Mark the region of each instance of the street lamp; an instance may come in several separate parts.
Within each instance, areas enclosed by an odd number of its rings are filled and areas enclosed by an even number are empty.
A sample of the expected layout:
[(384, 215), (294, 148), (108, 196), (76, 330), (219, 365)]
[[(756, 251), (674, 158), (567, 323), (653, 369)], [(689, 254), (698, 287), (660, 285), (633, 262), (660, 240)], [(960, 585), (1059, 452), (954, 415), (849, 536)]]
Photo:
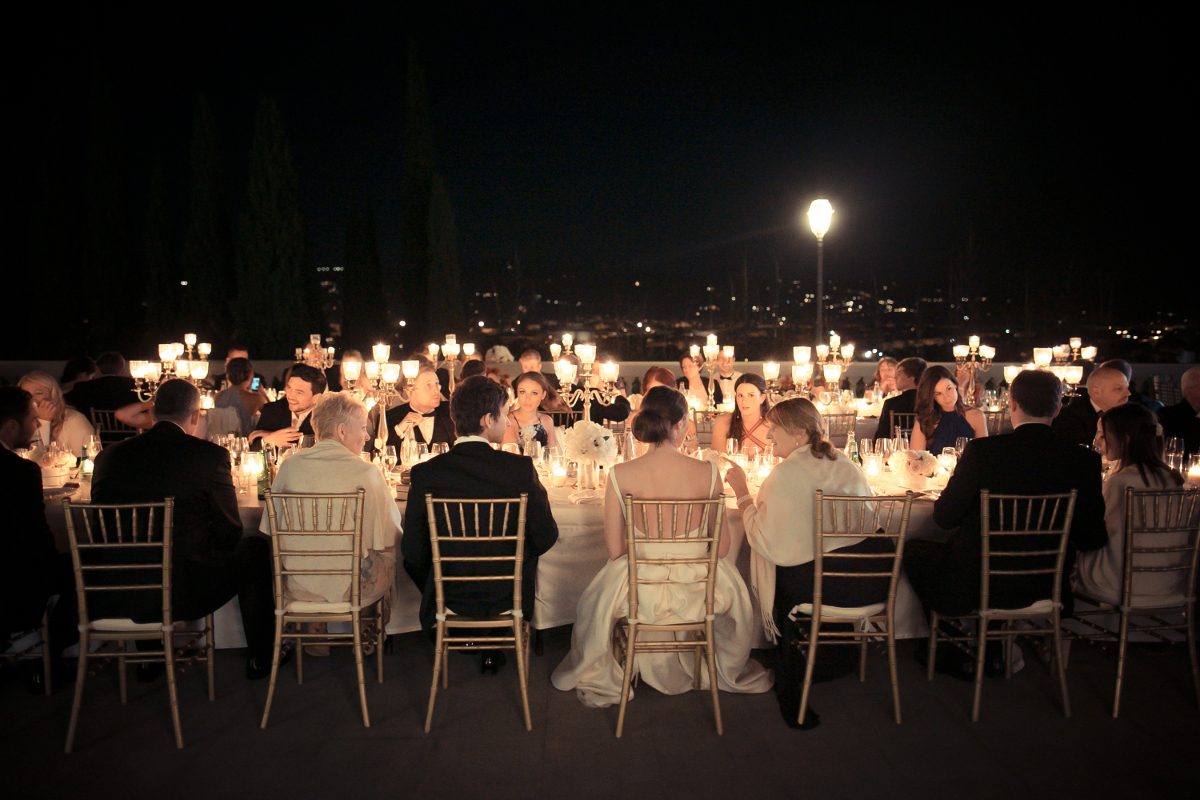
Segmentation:
[(817, 339), (819, 341), (824, 338), (823, 319), (823, 238), (829, 229), (833, 212), (832, 207), (828, 200), (819, 199), (813, 201), (808, 211), (808, 215), (810, 227), (818, 242), (817, 286), (817, 315), (816, 319)]

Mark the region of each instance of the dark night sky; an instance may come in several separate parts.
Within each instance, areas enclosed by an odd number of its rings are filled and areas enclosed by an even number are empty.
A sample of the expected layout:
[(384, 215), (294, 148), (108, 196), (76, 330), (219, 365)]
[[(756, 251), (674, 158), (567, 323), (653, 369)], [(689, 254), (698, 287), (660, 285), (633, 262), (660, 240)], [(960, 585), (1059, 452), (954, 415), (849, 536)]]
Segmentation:
[(1170, 188), (1185, 171), (1180, 136), (1185, 72), (1165, 22), (1085, 19), (1077, 12), (1041, 10), (1037, 16), (992, 7), (969, 16), (921, 16), (899, 6), (850, 5), (828, 10), (768, 14), (749, 4), (712, 8), (676, 5), (674, 14), (593, 9), (587, 19), (553, 18), (489, 6), (451, 4), (418, 20), (399, 10), (332, 17), (279, 9), (252, 19), (229, 12), (196, 19), (148, 22), (144, 13), (68, 25), (29, 91), (34, 106), (85, 123), (88, 68), (100, 59), (121, 91), (132, 220), (142, 219), (151, 158), (161, 152), (186, 213), (188, 140), (195, 97), (205, 91), (216, 109), (234, 204), (242, 202), (254, 110), (259, 94), (276, 96), (293, 149), (317, 265), (340, 263), (347, 212), (356, 199), (372, 203), (386, 269), (398, 265), (406, 40), (416, 37), (427, 74), (436, 168), (443, 176), (457, 217), (459, 256), (468, 275), (484, 275), (515, 252), (534, 274), (564, 273), (618, 289), (637, 277), (666, 293), (722, 276), (746, 257), (757, 271), (778, 255), (785, 276), (810, 280), (816, 264), (813, 237), (796, 220), (814, 197), (828, 196), (838, 213), (826, 243), (827, 274), (938, 284), (971, 230), (986, 289), (1041, 275), (1128, 270), (1120, 292), (1130, 311), (1163, 298), (1145, 275), (1183, 265), (1181, 192)]

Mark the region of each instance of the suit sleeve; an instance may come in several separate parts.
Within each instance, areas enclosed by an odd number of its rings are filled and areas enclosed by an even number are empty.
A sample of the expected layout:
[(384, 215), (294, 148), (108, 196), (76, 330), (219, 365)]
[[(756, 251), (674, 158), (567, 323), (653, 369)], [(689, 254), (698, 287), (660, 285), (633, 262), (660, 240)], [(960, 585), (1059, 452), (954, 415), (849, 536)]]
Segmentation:
[(879, 418), (879, 423), (874, 436), (875, 440), (886, 438), (890, 438), (891, 426), (891, 407), (889, 401), (885, 401), (881, 410)]
[(1070, 536), (1071, 543), (1080, 551), (1090, 551), (1106, 547), (1108, 540), (1108, 533), (1105, 520), (1105, 504), (1102, 485), (1100, 456), (1096, 453), (1086, 452), (1086, 472), (1081, 474), (1081, 479), (1077, 488), (1077, 494)]
[(237, 503), (236, 490), (233, 483), (230, 458), (226, 451), (214, 457), (215, 469), (212, 474), (210, 495), (214, 508), (214, 516), (216, 523), (213, 533), (216, 538), (215, 547), (220, 550), (232, 550), (236, 547), (243, 534), (241, 519)]
[(528, 468), (527, 487), (528, 496), (526, 512), (526, 547), (532, 557), (540, 556), (549, 550), (556, 542), (558, 538), (557, 524), (552, 514), (547, 491), (541, 483), (531, 459), (524, 459)]
[(424, 589), (431, 568), (432, 554), (429, 539), (429, 529), (425, 499), (427, 491), (425, 476), (426, 469), (423, 464), (413, 466), (411, 473), (411, 484), (405, 511), (404, 524), (400, 544), (404, 567), (419, 589)]
[(951, 529), (959, 527), (968, 516), (979, 516), (979, 497), (984, 461), (974, 439), (968, 443), (954, 472), (941, 495), (935, 502), (933, 516), (935, 522), (943, 529)]

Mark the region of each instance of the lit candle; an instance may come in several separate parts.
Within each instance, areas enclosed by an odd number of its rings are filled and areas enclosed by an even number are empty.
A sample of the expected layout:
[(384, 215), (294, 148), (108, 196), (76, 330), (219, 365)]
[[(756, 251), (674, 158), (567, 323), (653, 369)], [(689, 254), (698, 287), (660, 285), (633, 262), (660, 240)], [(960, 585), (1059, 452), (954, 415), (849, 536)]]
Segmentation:
[(706, 344), (711, 347), (717, 347), (717, 336), (714, 334), (708, 334)]
[(842, 371), (841, 365), (837, 364), (823, 364), (823, 372), (827, 383), (836, 384), (840, 379)]
[(794, 357), (794, 361), (798, 363), (805, 363), (810, 361), (811, 357), (811, 348), (807, 346), (797, 346), (793, 348)]
[(174, 359), (174, 346), (168, 343), (158, 344), (159, 361), (169, 361)]
[(1053, 359), (1053, 350), (1050, 348), (1034, 348), (1034, 362), (1038, 368), (1043, 368), (1049, 365)]
[(186, 333), (184, 339), (186, 345), (190, 347), (196, 345), (197, 339), (196, 334), (192, 333)]
[(719, 351), (719, 347), (716, 345), (704, 345), (703, 350), (704, 356), (706, 360), (710, 360), (715, 359)]
[(191, 362), (184, 360), (175, 361), (175, 371), (177, 376), (181, 378), (186, 378), (190, 376), (190, 372)]
[(1083, 347), (1081, 351), (1081, 357), (1087, 360), (1095, 360), (1097, 353), (1097, 348), (1094, 346)]
[(1061, 345), (1052, 347), (1053, 357), (1056, 359), (1062, 359), (1066, 357), (1067, 349)]
[(380, 364), (376, 361), (366, 362), (365, 368), (368, 379), (374, 380), (378, 378), (380, 371)]
[(1072, 350), (1079, 350), (1082, 344), (1082, 341), (1080, 337), (1071, 337), (1069, 341)]
[(569, 333), (564, 333), (562, 337), (562, 341), (563, 347), (568, 349), (572, 346), (574, 341), (573, 334)]
[(411, 379), (416, 378), (419, 372), (420, 362), (416, 360), (406, 360), (401, 363), (403, 374), (406, 379)]
[(81, 473), (85, 475), (91, 475), (93, 471), (94, 467), (94, 463), (92, 459), (88, 458), (88, 459), (83, 460), (81, 467)]
[(853, 343), (841, 346), (841, 354), (844, 360), (849, 361), (853, 357), (855, 346)]
[(459, 345), (455, 342), (447, 341), (442, 348), (443, 353), (445, 358), (449, 360), (456, 360), (460, 351)]
[(456, 335), (454, 334), (448, 334), (445, 341), (447, 345), (457, 345)]
[(700, 349), (699, 345), (692, 344), (689, 349), (690, 356), (693, 360), (697, 359), (700, 355)]
[(551, 355), (553, 360), (557, 360), (561, 353), (562, 348), (560, 344), (556, 343), (552, 343), (550, 346)]
[(465, 355), (469, 357), (475, 354), (475, 345), (472, 343), (463, 343), (462, 347), (462, 351)]
[(735, 350), (734, 346), (724, 346), (723, 350), (723, 354), (726, 358), (733, 359)]
[(1066, 382), (1072, 385), (1078, 385), (1082, 380), (1083, 368), (1080, 364), (1075, 366), (1067, 366), (1065, 372), (1066, 378)]
[(574, 348), (576, 353), (584, 365), (594, 364), (596, 349), (595, 345), (589, 344), (580, 344)]
[(428, 350), (430, 354), (431, 360), (436, 362), (438, 354), (440, 349), (438, 345), (433, 343), (428, 344)]
[(157, 382), (161, 375), (160, 365), (156, 363), (148, 363), (144, 365), (142, 377), (152, 382)]
[(208, 393), (204, 393), (201, 397), (201, 408), (206, 409), (210, 409), (214, 408), (214, 400)]
[(780, 368), (780, 364), (773, 362), (766, 362), (763, 366), (763, 376), (766, 381), (774, 381), (778, 379)]
[(129, 366), (130, 376), (136, 380), (144, 377), (144, 372), (147, 362), (135, 360), (129, 362)]
[(173, 344), (174, 359), (177, 359), (183, 354), (185, 349), (182, 343), (177, 342)]
[(211, 343), (203, 342), (198, 345), (198, 352), (203, 356), (207, 356), (211, 354)]
[(390, 346), (383, 344), (377, 344), (372, 347), (373, 360), (378, 363), (383, 363), (388, 361), (390, 356)]
[(811, 363), (793, 365), (792, 370), (793, 381), (798, 384), (807, 381), (812, 377), (813, 367)]
[(192, 361), (190, 365), (191, 367), (191, 377), (201, 380), (205, 379), (209, 372), (209, 362), (205, 361)]
[(555, 466), (552, 471), (552, 485), (555, 487), (561, 487), (565, 486), (567, 478), (567, 471), (565, 467), (560, 465), (561, 466)]
[(965, 345), (956, 345), (952, 347), (953, 356), (957, 359), (964, 359), (968, 357), (969, 353), (969, 348)]
[(1193, 486), (1200, 487), (1200, 463), (1192, 465), (1188, 471), (1187, 476), (1187, 482)]
[(841, 341), (840, 335), (835, 334), (831, 334), (829, 341), (829, 348), (835, 351), (839, 349)]
[(349, 383), (355, 383), (361, 375), (362, 363), (354, 360), (343, 361), (342, 366), (346, 378)]
[(968, 341), (970, 348), (977, 349), (980, 344), (980, 336), (974, 335), (970, 336)]
[(600, 374), (602, 379), (608, 381), (616, 381), (618, 377), (618, 366), (612, 362), (608, 362), (600, 366)]
[(401, 365), (389, 362), (380, 364), (381, 374), (385, 382), (394, 384), (400, 377)]
[(829, 351), (829, 346), (821, 344), (816, 347), (817, 356), (819, 361), (823, 361), (827, 358)]
[(990, 360), (994, 359), (995, 355), (995, 348), (990, 346), (980, 346), (979, 351), (980, 355), (985, 359)]
[(327, 352), (330, 359), (334, 358), (335, 352), (335, 348), (331, 346), (327, 348)]

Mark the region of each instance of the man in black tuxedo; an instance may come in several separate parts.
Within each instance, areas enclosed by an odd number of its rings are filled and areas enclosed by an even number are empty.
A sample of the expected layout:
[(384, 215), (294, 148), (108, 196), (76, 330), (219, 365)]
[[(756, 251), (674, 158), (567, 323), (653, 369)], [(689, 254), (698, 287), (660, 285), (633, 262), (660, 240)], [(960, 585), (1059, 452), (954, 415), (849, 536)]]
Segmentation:
[(894, 438), (893, 421), (892, 414), (897, 413), (913, 414), (915, 409), (916, 388), (927, 366), (927, 362), (922, 358), (911, 357), (903, 360), (897, 364), (895, 375), (896, 387), (902, 394), (885, 400), (880, 415), (874, 440)]
[(286, 447), (299, 441), (302, 436), (314, 436), (310, 413), (327, 387), (325, 375), (321, 370), (304, 364), (296, 364), (291, 370), (285, 388), (285, 396), (263, 405), (258, 424), (249, 437), (252, 449), (259, 450), (264, 442), (279, 447)]
[[(227, 449), (193, 436), (199, 421), (199, 392), (187, 380), (171, 380), (159, 385), (154, 402), (155, 426), (143, 434), (102, 450), (95, 462), (91, 497), (95, 503), (126, 503), (159, 502), (168, 497), (174, 497), (172, 572), (172, 606), (175, 620), (192, 620), (214, 612), (237, 595), (248, 648), (247, 677), (254, 680), (270, 673), (274, 631), (274, 602), (270, 543), (258, 534), (243, 535)], [(128, 617), (139, 623), (161, 620), (161, 597), (140, 591), (127, 599), (109, 593), (88, 603), (91, 617), (115, 616)]]
[(441, 387), (436, 373), (431, 369), (421, 369), (416, 378), (408, 402), (386, 411), (386, 422), (388, 431), (386, 444), (396, 447), (398, 452), (405, 435), (411, 430), (417, 442), (428, 445), (439, 443), (452, 444), (455, 440), (455, 430), (449, 405), (442, 402)]
[[(1026, 495), (1063, 494), (1078, 489), (1064, 566), (1061, 599), (1065, 616), (1073, 611), (1070, 577), (1076, 550), (1091, 551), (1106, 545), (1100, 455), (1056, 437), (1049, 425), (1061, 406), (1061, 383), (1051, 372), (1027, 370), (1015, 377), (1010, 390), (1010, 412), (1014, 427), (1013, 433), (971, 440), (934, 508), (934, 519), (941, 528), (959, 530), (945, 543), (916, 539), (905, 544), (904, 565), (912, 585), (926, 609), (949, 615), (969, 614), (980, 606), (981, 526), (980, 493), (984, 488), (994, 493)], [(1045, 576), (1011, 576), (991, 582), (989, 604), (995, 608), (1021, 608), (1051, 596)], [(1045, 542), (1030, 541), (1029, 546), (1041, 547)]]
[[(413, 467), (401, 546), (405, 569), (423, 593), (420, 615), (423, 627), (433, 628), (436, 608), (431, 546), (425, 498), (428, 493), (437, 498), (514, 498), (527, 493), (522, 605), (527, 619), (533, 616), (535, 579), (538, 557), (550, 549), (558, 539), (558, 530), (550, 508), (547, 492), (540, 482), (531, 458), (493, 449), (492, 443), (500, 443), (510, 422), (507, 412), (508, 396), (503, 387), (480, 375), (461, 383), (451, 398), (451, 411), (459, 436), (450, 451)], [(498, 615), (512, 608), (512, 585), (503, 581), (489, 581), (473, 584), (456, 582), (444, 585), (447, 607), (462, 615), (477, 616)], [(496, 655), (485, 655), (484, 670), (489, 671), (488, 658), (496, 659)], [(442, 547), (443, 555), (453, 555), (448, 547)], [(512, 544), (501, 543), (509, 552)]]
[[(61, 652), (78, 641), (76, 598), (70, 556), (58, 552), (46, 519), (39, 465), (19, 456), (13, 450), (29, 448), (39, 424), (31, 393), (16, 387), (2, 387), (0, 391), (0, 509), (4, 515), (0, 527), (4, 557), (0, 563), (0, 633), (24, 631), (38, 627), (50, 596), (60, 596), (50, 615), (48, 636), (50, 641), (52, 668), (56, 683), (72, 674), (62, 667)], [(42, 690), (41, 672), (32, 674), (35, 689)]]
[(108, 410), (112, 411), (138, 402), (133, 378), (125, 375), (126, 361), (119, 352), (107, 352), (100, 355), (96, 360), (99, 376), (87, 381), (77, 383), (71, 391), (64, 395), (65, 402), (90, 419), (92, 409)]
[(1092, 445), (1097, 432), (1097, 422), (1101, 413), (1128, 401), (1130, 394), (1128, 379), (1119, 369), (1102, 366), (1091, 373), (1087, 381), (1086, 394), (1077, 397), (1053, 420), (1052, 427), (1054, 433), (1070, 442), (1086, 447)]
[(1184, 372), (1180, 382), (1183, 398), (1179, 404), (1164, 408), (1157, 413), (1166, 438), (1178, 437), (1184, 440), (1185, 455), (1193, 455), (1200, 452), (1200, 368), (1194, 367)]

